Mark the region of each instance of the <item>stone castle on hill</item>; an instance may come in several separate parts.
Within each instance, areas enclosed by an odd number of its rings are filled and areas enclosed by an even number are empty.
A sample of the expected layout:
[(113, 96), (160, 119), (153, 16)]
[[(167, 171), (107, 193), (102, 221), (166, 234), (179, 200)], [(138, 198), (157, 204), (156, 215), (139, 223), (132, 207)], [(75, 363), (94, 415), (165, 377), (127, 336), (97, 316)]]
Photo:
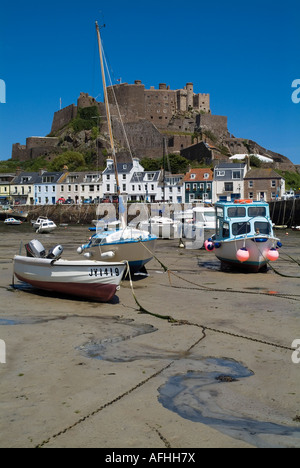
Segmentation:
[[(257, 153), (271, 157), (274, 161), (274, 167), (279, 164), (281, 169), (288, 170), (294, 170), (293, 164), (285, 157), (261, 147), (253, 141), (233, 137), (228, 131), (226, 116), (212, 115), (210, 107), (210, 94), (195, 94), (193, 83), (187, 83), (183, 89), (173, 90), (164, 83), (159, 84), (158, 90), (153, 87), (146, 89), (142, 82), (138, 80), (133, 84), (125, 83), (114, 85), (108, 88), (108, 94), (112, 119), (114, 137), (118, 144), (118, 157), (120, 161), (130, 158), (127, 148), (127, 144), (122, 125), (123, 123), (133, 157), (161, 158), (165, 147), (169, 154), (181, 154), (188, 159), (211, 164), (215, 160), (223, 160), (236, 153)], [(103, 164), (110, 148), (107, 136), (108, 131), (105, 117), (105, 105), (85, 93), (81, 92), (76, 105), (72, 104), (54, 113), (50, 137), (29, 137), (26, 141), (26, 145), (14, 144), (12, 150), (12, 159), (22, 161), (30, 160), (40, 156), (45, 156), (50, 160), (66, 150), (72, 150), (84, 152), (95, 148), (95, 143), (91, 138), (91, 131), (83, 131), (76, 135), (72, 134), (67, 125), (78, 115), (78, 109), (94, 106), (98, 107), (100, 117), (100, 135), (97, 139), (98, 154), (102, 154), (102, 158), (99, 162)], [(118, 116), (122, 116), (122, 124)]]

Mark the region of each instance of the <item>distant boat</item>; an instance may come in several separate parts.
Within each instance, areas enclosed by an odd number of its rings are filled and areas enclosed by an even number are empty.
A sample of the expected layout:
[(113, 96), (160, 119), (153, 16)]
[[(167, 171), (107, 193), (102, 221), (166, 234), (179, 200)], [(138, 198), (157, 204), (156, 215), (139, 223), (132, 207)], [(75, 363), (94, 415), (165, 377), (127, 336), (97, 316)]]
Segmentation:
[(38, 220), (32, 221), (32, 224), (37, 233), (49, 233), (56, 229), (57, 227), (55, 223), (51, 220), (50, 220), (46, 217), (42, 217), (42, 216), (37, 219)]
[(277, 260), (279, 256), (278, 249), (281, 245), (280, 240), (274, 236), (272, 224), (270, 216), (268, 203), (241, 199), (234, 202), (217, 202), (215, 206), (216, 210), (217, 220), (216, 234), (204, 243), (206, 250), (213, 251), (222, 264), (226, 264), (247, 271), (257, 272), (267, 265), (268, 261), (273, 261)]
[(52, 221), (50, 220), (46, 220), (41, 223), (39, 227), (36, 231), (38, 233), (49, 233), (53, 231), (57, 228), (56, 224)]
[(64, 260), (60, 258), (63, 251), (62, 246), (57, 246), (49, 252), (47, 256), (44, 248), (39, 241), (34, 240), (26, 245), (27, 256), (18, 255), (14, 257), (14, 275), (21, 281), (29, 284), (39, 289), (52, 292), (66, 294), (72, 296), (82, 297), (102, 302), (107, 302), (111, 300), (119, 287), (126, 268), (126, 262), (118, 262), (110, 263), (101, 261), (87, 260), (75, 260), (77, 261)]
[(4, 224), (9, 225), (21, 225), (22, 223), (23, 222), (14, 218), (8, 218), (4, 220)]

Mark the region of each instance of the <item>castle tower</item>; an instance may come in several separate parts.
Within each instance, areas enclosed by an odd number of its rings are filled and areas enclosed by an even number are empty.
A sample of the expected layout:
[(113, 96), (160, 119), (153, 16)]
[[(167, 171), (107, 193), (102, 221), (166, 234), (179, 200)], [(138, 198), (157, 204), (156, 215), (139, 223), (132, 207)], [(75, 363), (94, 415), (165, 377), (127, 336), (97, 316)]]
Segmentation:
[(187, 96), (187, 104), (186, 102), (187, 107), (186, 109), (188, 112), (189, 108), (193, 108), (194, 106), (193, 98), (194, 96), (193, 83), (188, 83), (186, 84)]

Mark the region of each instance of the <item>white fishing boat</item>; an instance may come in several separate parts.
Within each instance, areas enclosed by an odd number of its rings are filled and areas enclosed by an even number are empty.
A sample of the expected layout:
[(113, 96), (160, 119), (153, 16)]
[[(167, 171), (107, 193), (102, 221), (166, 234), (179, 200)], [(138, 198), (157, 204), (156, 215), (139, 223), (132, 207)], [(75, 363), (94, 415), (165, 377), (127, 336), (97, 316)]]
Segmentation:
[(35, 232), (43, 233), (47, 233), (51, 232), (55, 229), (57, 228), (56, 224), (51, 220), (46, 217), (40, 216), (37, 220), (31, 221), (33, 228), (37, 231)]
[(121, 195), (117, 165), (117, 160), (112, 128), (111, 116), (109, 107), (104, 66), (102, 46), (99, 27), (96, 21), (96, 27), (102, 76), (104, 96), (112, 156), (114, 167), (117, 188), (118, 206), (118, 216), (116, 222), (120, 221), (121, 223), (118, 230), (108, 231), (100, 231), (91, 237), (90, 241), (77, 249), (78, 254), (84, 254), (87, 258), (100, 261), (104, 259), (109, 262), (122, 261), (127, 260), (130, 268), (133, 272), (138, 271), (147, 263), (152, 259), (155, 248), (156, 237), (147, 231), (143, 231), (127, 226), (127, 216), (126, 196)]
[(278, 248), (282, 245), (279, 239), (274, 236), (272, 224), (270, 216), (268, 203), (241, 199), (234, 202), (219, 202), (215, 204), (217, 221), (216, 232), (212, 239), (208, 240), (204, 243), (206, 250), (213, 251), (222, 264), (226, 264), (235, 267), (248, 271), (257, 272), (266, 266), (269, 261), (275, 261), (279, 258)]
[(50, 250), (47, 256), (45, 249), (38, 240), (34, 240), (26, 245), (27, 256), (18, 255), (14, 257), (14, 274), (18, 280), (29, 284), (36, 288), (47, 291), (85, 298), (102, 302), (107, 302), (111, 300), (119, 287), (126, 268), (126, 263), (116, 262), (110, 263), (102, 261), (86, 260), (78, 260), (74, 261), (66, 260), (60, 258), (63, 252), (62, 246), (57, 246)]
[(9, 225), (21, 225), (22, 223), (23, 222), (14, 218), (8, 218), (4, 220), (4, 224)]
[(47, 220), (42, 221), (39, 226), (36, 230), (37, 233), (48, 233), (52, 232), (57, 228), (56, 224), (52, 221), (47, 219)]

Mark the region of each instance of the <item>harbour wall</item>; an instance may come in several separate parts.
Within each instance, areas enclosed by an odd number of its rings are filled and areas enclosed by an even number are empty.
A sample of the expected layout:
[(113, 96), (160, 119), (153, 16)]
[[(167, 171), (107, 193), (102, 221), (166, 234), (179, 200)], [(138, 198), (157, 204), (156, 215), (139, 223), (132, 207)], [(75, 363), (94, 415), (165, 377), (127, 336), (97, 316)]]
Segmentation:
[[(90, 224), (93, 220), (102, 218), (113, 219), (116, 217), (118, 210), (118, 204), (102, 204), (98, 205), (57, 205), (16, 207), (15, 210), (22, 214), (28, 214), (27, 219), (30, 221), (40, 216), (45, 216), (51, 219), (56, 223), (61, 224)], [(127, 206), (128, 221), (146, 219), (148, 215), (155, 216), (160, 215), (168, 217), (172, 216), (173, 212), (183, 211), (191, 207), (191, 204), (167, 203), (148, 204), (134, 203), (129, 203)], [(272, 221), (275, 225), (300, 226), (300, 199), (287, 200), (270, 202), (270, 213)]]
[(300, 199), (291, 199), (287, 200), (274, 201), (269, 203), (270, 207), (270, 213), (272, 221), (275, 225), (286, 225), (289, 227), (296, 226), (300, 226)]

